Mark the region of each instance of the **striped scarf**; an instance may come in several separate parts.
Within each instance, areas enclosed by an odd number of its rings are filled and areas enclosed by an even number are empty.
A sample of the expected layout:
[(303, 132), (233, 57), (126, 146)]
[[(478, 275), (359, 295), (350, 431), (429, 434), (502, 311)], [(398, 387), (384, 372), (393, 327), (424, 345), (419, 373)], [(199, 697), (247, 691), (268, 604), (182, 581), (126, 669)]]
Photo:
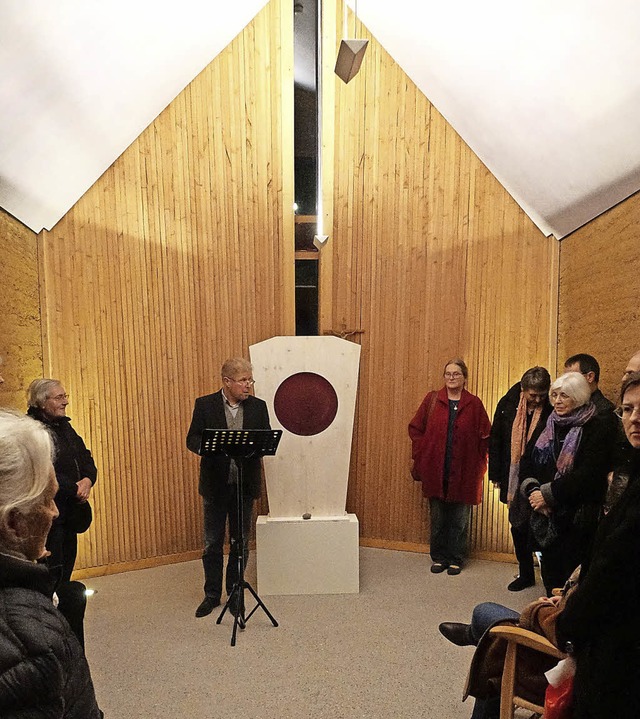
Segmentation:
[(509, 505), (518, 490), (519, 482), (519, 478), (520, 460), (525, 450), (527, 442), (531, 437), (539, 421), (542, 411), (542, 405), (538, 405), (534, 410), (528, 432), (527, 431), (527, 403), (523, 393), (521, 392), (518, 406), (512, 427), (510, 464), (508, 482), (507, 502)]

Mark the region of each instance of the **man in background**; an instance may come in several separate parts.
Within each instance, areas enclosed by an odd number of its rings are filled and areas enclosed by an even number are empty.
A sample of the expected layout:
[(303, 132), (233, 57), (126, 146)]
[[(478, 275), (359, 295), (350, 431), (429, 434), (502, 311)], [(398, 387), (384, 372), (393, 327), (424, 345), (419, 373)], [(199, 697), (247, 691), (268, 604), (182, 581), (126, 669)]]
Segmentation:
[(612, 413), (616, 406), (602, 394), (598, 387), (600, 375), (600, 368), (599, 364), (595, 358), (588, 354), (581, 353), (570, 356), (565, 362), (564, 368), (566, 372), (578, 372), (582, 374), (588, 382), (591, 392), (591, 400), (595, 406), (598, 414)]
[(628, 362), (625, 370), (622, 377), (623, 382), (631, 373), (636, 372), (640, 372), (640, 349), (630, 358)]
[[(205, 578), (203, 599), (195, 613), (196, 617), (208, 616), (221, 602), (223, 570), (223, 549), (227, 520), (229, 525), (230, 549), (226, 573), (226, 590), (228, 597), (238, 579), (239, 531), (237, 516), (238, 486), (238, 468), (236, 462), (225, 456), (202, 457), (200, 467), (199, 492), (203, 500), (204, 522), (204, 540), (203, 565)], [(221, 369), (222, 387), (218, 392), (196, 399), (191, 423), (186, 440), (188, 449), (200, 455), (203, 429), (271, 429), (266, 402), (249, 394), (254, 383), (251, 364), (242, 358), (226, 360)], [(243, 514), (242, 534), (244, 539), (243, 554), (245, 565), (248, 558), (248, 545), (254, 500), (259, 497), (261, 484), (261, 459), (250, 459), (243, 464), (243, 485), (241, 498)], [(230, 610), (235, 613), (238, 608), (230, 605)]]
[(506, 587), (511, 591), (520, 591), (535, 584), (534, 562), (529, 540), (529, 508), (519, 492), (519, 463), (529, 439), (539, 425), (544, 425), (552, 409), (548, 397), (551, 380), (549, 373), (545, 368), (537, 366), (526, 370), (520, 382), (516, 383), (498, 403), (494, 417), (489, 442), (489, 478), (500, 490), (500, 501), (509, 505), (509, 518), (515, 551), (519, 566), (519, 575)]

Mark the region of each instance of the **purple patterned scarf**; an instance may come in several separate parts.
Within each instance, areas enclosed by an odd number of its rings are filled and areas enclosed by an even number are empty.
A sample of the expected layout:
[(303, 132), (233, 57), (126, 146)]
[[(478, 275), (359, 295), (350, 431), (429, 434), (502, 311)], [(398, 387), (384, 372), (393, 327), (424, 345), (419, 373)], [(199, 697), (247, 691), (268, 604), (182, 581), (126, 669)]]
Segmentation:
[(546, 464), (549, 460), (554, 459), (554, 448), (556, 427), (570, 427), (569, 431), (566, 436), (560, 453), (555, 462), (557, 470), (554, 479), (569, 473), (572, 469), (581, 438), (583, 425), (596, 414), (596, 409), (593, 403), (589, 402), (568, 415), (560, 416), (554, 410), (548, 418), (545, 428), (536, 442), (533, 452), (533, 460), (540, 465)]

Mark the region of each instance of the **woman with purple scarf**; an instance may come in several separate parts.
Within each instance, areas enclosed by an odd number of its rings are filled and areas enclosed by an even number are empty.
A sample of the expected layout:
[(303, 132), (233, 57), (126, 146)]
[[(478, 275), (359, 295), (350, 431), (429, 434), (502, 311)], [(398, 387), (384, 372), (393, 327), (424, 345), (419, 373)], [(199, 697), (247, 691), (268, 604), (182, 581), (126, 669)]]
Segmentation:
[(580, 373), (568, 372), (559, 377), (550, 387), (550, 399), (553, 409), (543, 429), (532, 435), (520, 465), (521, 491), (527, 498), (533, 511), (530, 518), (531, 532), (536, 549), (541, 550), (542, 560), (541, 573), (548, 597), (554, 588), (563, 586), (573, 570), (589, 556), (606, 490), (612, 440), (611, 423), (595, 412), (588, 383)]

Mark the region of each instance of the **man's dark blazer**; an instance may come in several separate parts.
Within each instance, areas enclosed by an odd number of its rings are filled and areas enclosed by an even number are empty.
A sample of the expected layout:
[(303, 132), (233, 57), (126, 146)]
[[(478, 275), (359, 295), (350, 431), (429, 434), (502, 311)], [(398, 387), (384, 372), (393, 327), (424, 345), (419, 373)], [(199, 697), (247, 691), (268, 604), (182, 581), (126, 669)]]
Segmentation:
[[(188, 449), (199, 455), (203, 429), (227, 429), (227, 424), (222, 395), (222, 390), (215, 393), (196, 399), (191, 423), (186, 440)], [(230, 464), (230, 458), (223, 456), (202, 457), (200, 467), (199, 494), (208, 499), (221, 499), (226, 495)], [(265, 401), (249, 395), (242, 403), (244, 429), (270, 429), (268, 410)], [(244, 492), (255, 498), (260, 497), (261, 459), (253, 459), (245, 462), (243, 476)]]

